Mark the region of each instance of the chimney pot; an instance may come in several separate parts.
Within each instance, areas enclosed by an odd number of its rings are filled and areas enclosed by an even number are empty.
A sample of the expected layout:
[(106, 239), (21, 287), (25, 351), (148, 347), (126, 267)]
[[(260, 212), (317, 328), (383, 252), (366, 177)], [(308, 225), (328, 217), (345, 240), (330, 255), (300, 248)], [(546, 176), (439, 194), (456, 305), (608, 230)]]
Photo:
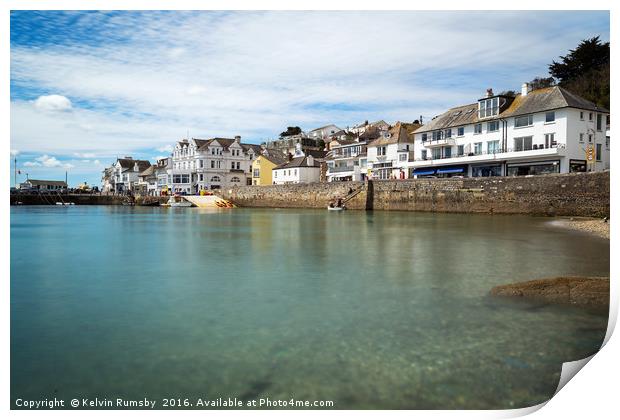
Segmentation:
[(486, 97), (488, 98), (493, 96), (493, 92), (492, 88), (488, 88), (486, 92)]
[(527, 96), (530, 90), (530, 85), (527, 83), (523, 83), (522, 87), (521, 94), (523, 97)]

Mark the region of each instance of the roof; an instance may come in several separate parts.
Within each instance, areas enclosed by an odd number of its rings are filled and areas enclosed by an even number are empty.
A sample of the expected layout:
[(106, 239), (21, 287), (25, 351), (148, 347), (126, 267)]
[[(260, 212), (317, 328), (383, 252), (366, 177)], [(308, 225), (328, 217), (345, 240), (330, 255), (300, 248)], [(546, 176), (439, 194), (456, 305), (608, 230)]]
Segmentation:
[(263, 149), (261, 145), (255, 144), (241, 144), (241, 145), (246, 152), (249, 150), (253, 151), (254, 154), (260, 154), (262, 150)]
[(313, 129), (308, 132), (309, 133), (322, 130), (329, 127), (333, 127), (331, 126), (338, 128), (341, 132), (342, 130), (334, 124), (329, 124), (318, 128)]
[(117, 161), (120, 165), (123, 170), (123, 171), (132, 170), (137, 162), (138, 166), (138, 171), (141, 172), (148, 168), (152, 164), (147, 160), (140, 160), (128, 159), (125, 158), (121, 159), (117, 159)]
[(141, 177), (148, 176), (153, 176), (156, 168), (158, 167), (155, 165), (151, 165), (143, 171), (139, 173), (139, 176), (143, 176)]
[(294, 158), (290, 161), (277, 166), (273, 169), (284, 169), (288, 168), (307, 167), (320, 167), (320, 164), (314, 158), (312, 166), (308, 164), (308, 156), (299, 156), (301, 157)]
[(67, 185), (65, 181), (45, 180), (44, 180), (29, 179), (25, 181), (27, 182), (34, 186), (37, 185), (50, 185), (61, 186), (66, 187)]
[(396, 124), (388, 130), (389, 137), (382, 136), (368, 143), (368, 147), (378, 146), (390, 144), (394, 144), (404, 142), (413, 142), (413, 137), (409, 135), (414, 131), (420, 127), (420, 124), (410, 123), (396, 122)]
[(309, 155), (316, 159), (323, 159), (326, 157), (327, 153), (327, 151), (319, 150), (305, 150), (304, 153), (307, 157)]
[(287, 157), (284, 153), (279, 150), (275, 149), (264, 149), (260, 155), (271, 162), (277, 165), (280, 165), (287, 162), (288, 161)]
[[(553, 86), (534, 90), (530, 92), (525, 96), (518, 94), (509, 106), (498, 115), (496, 119), (536, 113), (569, 107), (602, 112), (609, 112), (609, 111), (579, 96), (574, 94), (559, 86)], [(434, 118), (428, 123), (416, 130), (415, 133), (421, 133), (441, 129), (461, 126), (478, 122), (478, 103), (476, 103), (455, 107)], [(488, 121), (493, 120), (493, 118), (486, 118), (482, 121)]]

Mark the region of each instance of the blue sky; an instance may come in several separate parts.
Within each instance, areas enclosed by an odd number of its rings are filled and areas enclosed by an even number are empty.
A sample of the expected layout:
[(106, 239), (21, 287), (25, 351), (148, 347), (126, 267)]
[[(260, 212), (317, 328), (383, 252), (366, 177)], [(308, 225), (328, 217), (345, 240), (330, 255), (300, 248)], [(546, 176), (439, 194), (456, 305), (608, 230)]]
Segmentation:
[(547, 74), (547, 65), (586, 38), (598, 35), (609, 41), (609, 12), (351, 12), (180, 12), (105, 12), (15, 11), (11, 15), (11, 150), (18, 160), (18, 168), (33, 178), (63, 179), (68, 170), (70, 186), (84, 181), (99, 185), (101, 169), (123, 155), (152, 160), (169, 154), (172, 143), (188, 135), (199, 138), (241, 135), (243, 141), (257, 143), (276, 136), (289, 124), (309, 129), (333, 122), (344, 128), (367, 120), (412, 121), (421, 115), (427, 120), (450, 107), (475, 102), (489, 87), (497, 91), (519, 88), (522, 82)]

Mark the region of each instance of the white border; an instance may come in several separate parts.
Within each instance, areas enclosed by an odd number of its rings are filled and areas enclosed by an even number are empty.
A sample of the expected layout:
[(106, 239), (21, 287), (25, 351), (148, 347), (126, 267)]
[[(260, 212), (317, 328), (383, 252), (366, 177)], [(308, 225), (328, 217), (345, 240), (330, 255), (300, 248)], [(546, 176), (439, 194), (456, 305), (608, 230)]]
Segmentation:
[[(618, 41), (615, 29), (620, 26), (616, 11), (618, 2), (598, 0), (580, 1), (571, 0), (542, 2), (538, 0), (505, 1), (501, 2), (485, 0), (463, 3), (455, 1), (438, 0), (416, 4), (397, 0), (368, 1), (362, 0), (352, 3), (335, 0), (300, 0), (293, 2), (278, 0), (264, 0), (253, 2), (249, 0), (217, 0), (209, 1), (183, 0), (63, 0), (5, 0), (0, 3), (0, 47), (2, 64), (0, 70), (3, 82), (0, 86), (0, 132), (4, 141), (5, 158), (1, 160), (2, 174), (10, 174), (9, 152), (10, 146), (10, 106), (9, 83), (10, 77), (9, 10), (27, 9), (54, 10), (62, 9), (69, 10), (91, 9), (110, 10), (198, 10), (202, 9), (225, 10), (420, 10), (611, 10), (611, 44), (613, 49)], [(233, 411), (183, 412), (182, 416), (230, 418), (245, 415), (263, 419), (298, 417), (331, 417), (352, 416), (364, 418), (383, 416), (406, 418), (413, 416), (425, 418), (503, 418), (519, 416), (535, 412), (532, 417), (540, 419), (553, 418), (581, 419), (585, 417), (606, 418), (618, 411), (616, 402), (619, 368), (618, 355), (620, 347), (617, 337), (612, 336), (618, 313), (618, 288), (615, 281), (617, 270), (617, 259), (611, 258), (610, 272), (612, 280), (610, 320), (604, 347), (580, 372), (577, 379), (571, 381), (553, 398), (546, 404), (519, 410), (490, 411), (336, 411), (319, 413), (311, 411), (245, 411), (241, 413)], [(9, 315), (10, 302), (9, 297), (10, 259), (8, 241), (4, 240), (1, 248), (3, 286), (2, 335), (5, 339), (2, 348), (2, 408), (8, 411), (10, 406)], [(21, 418), (34, 418), (40, 415), (50, 418), (85, 418), (85, 411), (11, 411), (9, 415)], [(92, 418), (107, 418), (111, 416), (168, 418), (172, 414), (167, 411), (127, 411), (116, 413), (88, 411), (87, 417)], [(617, 216), (617, 188), (612, 169), (611, 214), (611, 254), (617, 249), (618, 228), (614, 222)], [(10, 238), (9, 204), (7, 199), (9, 182), (4, 183), (5, 206), (1, 209), (4, 222), (1, 227), (3, 238)], [(618, 91), (615, 80), (612, 84), (612, 110)], [(611, 167), (616, 168), (618, 164), (617, 153), (611, 152)], [(612, 51), (612, 69), (619, 69), (617, 55)], [(175, 417), (181, 413), (175, 412)]]

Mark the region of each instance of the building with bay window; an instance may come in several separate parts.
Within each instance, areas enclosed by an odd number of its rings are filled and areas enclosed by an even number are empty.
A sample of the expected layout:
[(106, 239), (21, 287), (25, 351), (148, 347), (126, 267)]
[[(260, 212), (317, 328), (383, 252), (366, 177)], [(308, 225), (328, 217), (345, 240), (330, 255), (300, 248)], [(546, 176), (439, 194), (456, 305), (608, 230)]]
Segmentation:
[(416, 177), (433, 176), (441, 177), (460, 176), (508, 176), (589, 171), (600, 171), (609, 169), (609, 111), (558, 86), (532, 90), (527, 83), (522, 86), (522, 92), (514, 96), (500, 94), (495, 96), (490, 88), (485, 96), (472, 104), (455, 107), (436, 117), (425, 125), (415, 130), (415, 159), (408, 164), (409, 174)]
[(177, 142), (172, 154), (171, 183), (169, 189), (174, 193), (199, 194), (200, 190), (212, 190), (236, 186), (251, 185), (252, 176), (251, 171), (251, 163), (261, 150), (259, 145), (241, 143), (241, 138), (238, 136), (234, 138), (186, 139)]

